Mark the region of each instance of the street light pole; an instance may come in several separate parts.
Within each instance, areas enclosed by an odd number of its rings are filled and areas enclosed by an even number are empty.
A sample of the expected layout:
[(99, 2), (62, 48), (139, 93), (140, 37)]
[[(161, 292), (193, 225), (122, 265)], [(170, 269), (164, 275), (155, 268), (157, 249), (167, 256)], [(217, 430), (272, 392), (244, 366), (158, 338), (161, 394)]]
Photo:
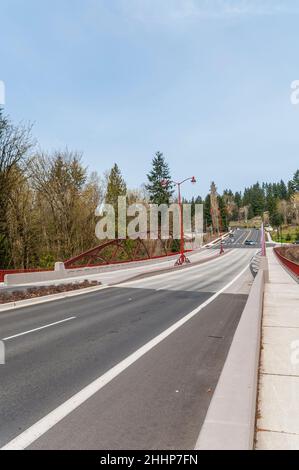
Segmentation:
[(190, 261), (185, 255), (184, 236), (183, 213), (183, 207), (181, 193), (181, 185), (187, 181), (191, 181), (192, 185), (196, 183), (196, 179), (193, 175), (193, 177), (187, 178), (184, 180), (180, 182), (173, 181), (167, 180), (162, 180), (161, 183), (162, 186), (165, 187), (172, 183), (176, 185), (178, 189), (178, 201), (180, 212), (180, 255), (178, 259), (175, 264), (177, 266), (182, 265), (186, 263), (190, 263)]
[(183, 264), (184, 260), (185, 262), (184, 247), (184, 237), (183, 218), (183, 207), (181, 197), (181, 183), (178, 183), (178, 200), (180, 211), (180, 261), (182, 261), (178, 264)]

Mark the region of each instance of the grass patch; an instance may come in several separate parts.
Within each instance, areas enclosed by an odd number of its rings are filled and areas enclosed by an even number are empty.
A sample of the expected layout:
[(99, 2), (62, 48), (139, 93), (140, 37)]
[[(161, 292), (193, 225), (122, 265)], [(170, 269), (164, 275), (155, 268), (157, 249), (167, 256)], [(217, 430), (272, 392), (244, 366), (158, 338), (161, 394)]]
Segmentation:
[(281, 230), (271, 232), (271, 236), (273, 240), (279, 243), (279, 242), (286, 243), (292, 243), (299, 239), (299, 227), (297, 226), (283, 226)]

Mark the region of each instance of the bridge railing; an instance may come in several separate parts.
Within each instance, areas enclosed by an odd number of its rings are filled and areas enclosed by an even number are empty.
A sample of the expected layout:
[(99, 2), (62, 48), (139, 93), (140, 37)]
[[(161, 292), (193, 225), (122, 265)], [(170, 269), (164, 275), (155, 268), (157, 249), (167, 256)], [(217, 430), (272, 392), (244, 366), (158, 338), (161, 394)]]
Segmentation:
[(250, 270), (254, 278), (256, 277), (258, 273), (261, 266), (262, 260), (263, 259), (261, 250), (259, 252), (255, 254), (251, 260), (250, 265)]
[(299, 264), (296, 263), (290, 260), (289, 259), (282, 255), (281, 250), (279, 247), (273, 248), (276, 255), (282, 263), (291, 273), (297, 277), (297, 280), (299, 277)]

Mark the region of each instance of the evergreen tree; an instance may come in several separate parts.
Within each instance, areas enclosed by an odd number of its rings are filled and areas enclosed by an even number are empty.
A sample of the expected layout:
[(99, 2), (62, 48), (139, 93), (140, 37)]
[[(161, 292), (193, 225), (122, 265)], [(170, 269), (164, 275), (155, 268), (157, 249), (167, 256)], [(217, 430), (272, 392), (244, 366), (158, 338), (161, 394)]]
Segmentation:
[(107, 188), (106, 192), (105, 199), (106, 204), (110, 204), (114, 207), (115, 215), (115, 226), (116, 238), (119, 234), (119, 229), (118, 225), (119, 221), (118, 204), (118, 196), (127, 196), (127, 187), (120, 170), (117, 164), (115, 163), (110, 172), (108, 177)]
[(204, 224), (206, 232), (209, 226), (210, 227), (212, 225), (211, 208), (211, 203), (210, 194), (208, 194), (205, 199), (204, 204)]
[(253, 186), (252, 191), (251, 205), (253, 210), (254, 216), (260, 216), (263, 214), (265, 206), (265, 199), (264, 192), (259, 183), (257, 183)]
[[(244, 192), (243, 203), (243, 205), (247, 206), (251, 206), (250, 215), (255, 216), (260, 216), (263, 214), (265, 207), (265, 196), (263, 188), (262, 188), (258, 182), (250, 188), (246, 188)], [(252, 217), (247, 216), (250, 218)]]
[(106, 192), (105, 201), (108, 204), (112, 204), (116, 210), (118, 201), (118, 196), (125, 196), (127, 192), (127, 187), (120, 170), (117, 164), (115, 163), (110, 172), (108, 178), (107, 188)]
[(278, 213), (278, 211), (275, 211), (270, 217), (270, 222), (273, 227), (277, 228), (281, 226), (283, 222), (283, 218), (281, 214)]
[(252, 219), (255, 215), (254, 211), (253, 210), (252, 205), (249, 205), (247, 219), (248, 217), (248, 220)]
[(279, 198), (283, 200), (287, 200), (288, 198), (288, 192), (287, 187), (283, 180), (281, 180), (279, 186), (280, 186), (279, 191)]
[(170, 181), (171, 179), (170, 171), (169, 166), (166, 161), (162, 153), (157, 152), (155, 156), (152, 161), (152, 169), (147, 176), (148, 182), (149, 182), (146, 186), (146, 190), (148, 191), (151, 202), (159, 205), (162, 204), (169, 204), (174, 192), (173, 188), (173, 184), (169, 183), (166, 187), (161, 186), (161, 181), (166, 180)]
[(234, 201), (238, 208), (240, 208), (242, 205), (242, 196), (241, 192), (236, 192), (234, 196)]
[(293, 196), (295, 191), (294, 190), (294, 185), (292, 180), (288, 182), (288, 199), (290, 200)]
[(299, 169), (295, 172), (292, 182), (292, 184), (294, 192), (299, 192)]

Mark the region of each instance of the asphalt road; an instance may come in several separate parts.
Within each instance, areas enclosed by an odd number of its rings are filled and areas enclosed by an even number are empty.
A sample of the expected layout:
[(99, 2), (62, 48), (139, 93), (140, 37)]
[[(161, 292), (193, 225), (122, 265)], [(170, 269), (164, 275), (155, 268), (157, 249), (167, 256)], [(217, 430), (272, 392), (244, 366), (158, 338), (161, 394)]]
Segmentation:
[[(233, 234), (233, 238), (229, 237), (224, 240), (223, 244), (225, 248), (233, 249), (234, 248), (247, 248), (245, 249), (251, 248), (256, 250), (261, 248), (261, 231), (256, 229), (241, 229), (239, 230), (234, 230)], [(253, 243), (251, 246), (245, 245), (246, 241), (252, 241)]]
[[(249, 262), (253, 254), (252, 250), (232, 250), (219, 259), (185, 269), (133, 281), (94, 293), (12, 311), (0, 313), (0, 331), (6, 347), (6, 365), (0, 367), (0, 446), (5, 445), (119, 363), (204, 302), (230, 282)], [(31, 444), (30, 448), (39, 449), (148, 449), (191, 449), (195, 444), (245, 303), (252, 278), (247, 271), (238, 281), (174, 332), (154, 347), (51, 429)]]
[[(90, 281), (96, 280), (101, 282), (105, 285), (115, 284), (144, 273), (147, 272), (153, 272), (165, 269), (173, 268), (174, 264), (178, 257), (177, 255), (157, 259), (145, 260), (115, 265), (105, 265), (100, 268), (98, 274), (89, 274), (86, 272), (80, 276), (76, 277), (52, 281), (46, 281), (37, 283), (7, 286), (3, 283), (0, 283), (0, 291), (10, 292), (22, 290), (23, 291), (31, 287), (54, 285), (69, 283), (80, 282), (86, 279)], [(187, 255), (192, 263), (199, 262), (216, 255), (209, 250), (204, 248), (201, 248)]]
[[(172, 268), (177, 258), (177, 255), (165, 258), (140, 261), (127, 264), (113, 265), (104, 266), (100, 268), (100, 272), (96, 274), (92, 274), (84, 273), (81, 277), (69, 278), (53, 281), (47, 281), (31, 284), (25, 284), (13, 286), (7, 286), (0, 282), (0, 291), (10, 292), (17, 291), (24, 291), (31, 287), (36, 287), (69, 283), (80, 282), (86, 279), (90, 281), (96, 280), (101, 282), (105, 285), (109, 285), (125, 281), (130, 278), (133, 278), (146, 272), (154, 272), (162, 269), (168, 269)], [(260, 248), (261, 235), (259, 230), (254, 229), (250, 230), (241, 229), (235, 230), (233, 239), (226, 237), (223, 242), (223, 246), (227, 249), (240, 248), (249, 248), (256, 249)], [(219, 251), (220, 242), (209, 248), (201, 248), (187, 255), (192, 263), (201, 262), (215, 255), (215, 251)], [(254, 245), (250, 246), (245, 245), (246, 239), (254, 241)]]

